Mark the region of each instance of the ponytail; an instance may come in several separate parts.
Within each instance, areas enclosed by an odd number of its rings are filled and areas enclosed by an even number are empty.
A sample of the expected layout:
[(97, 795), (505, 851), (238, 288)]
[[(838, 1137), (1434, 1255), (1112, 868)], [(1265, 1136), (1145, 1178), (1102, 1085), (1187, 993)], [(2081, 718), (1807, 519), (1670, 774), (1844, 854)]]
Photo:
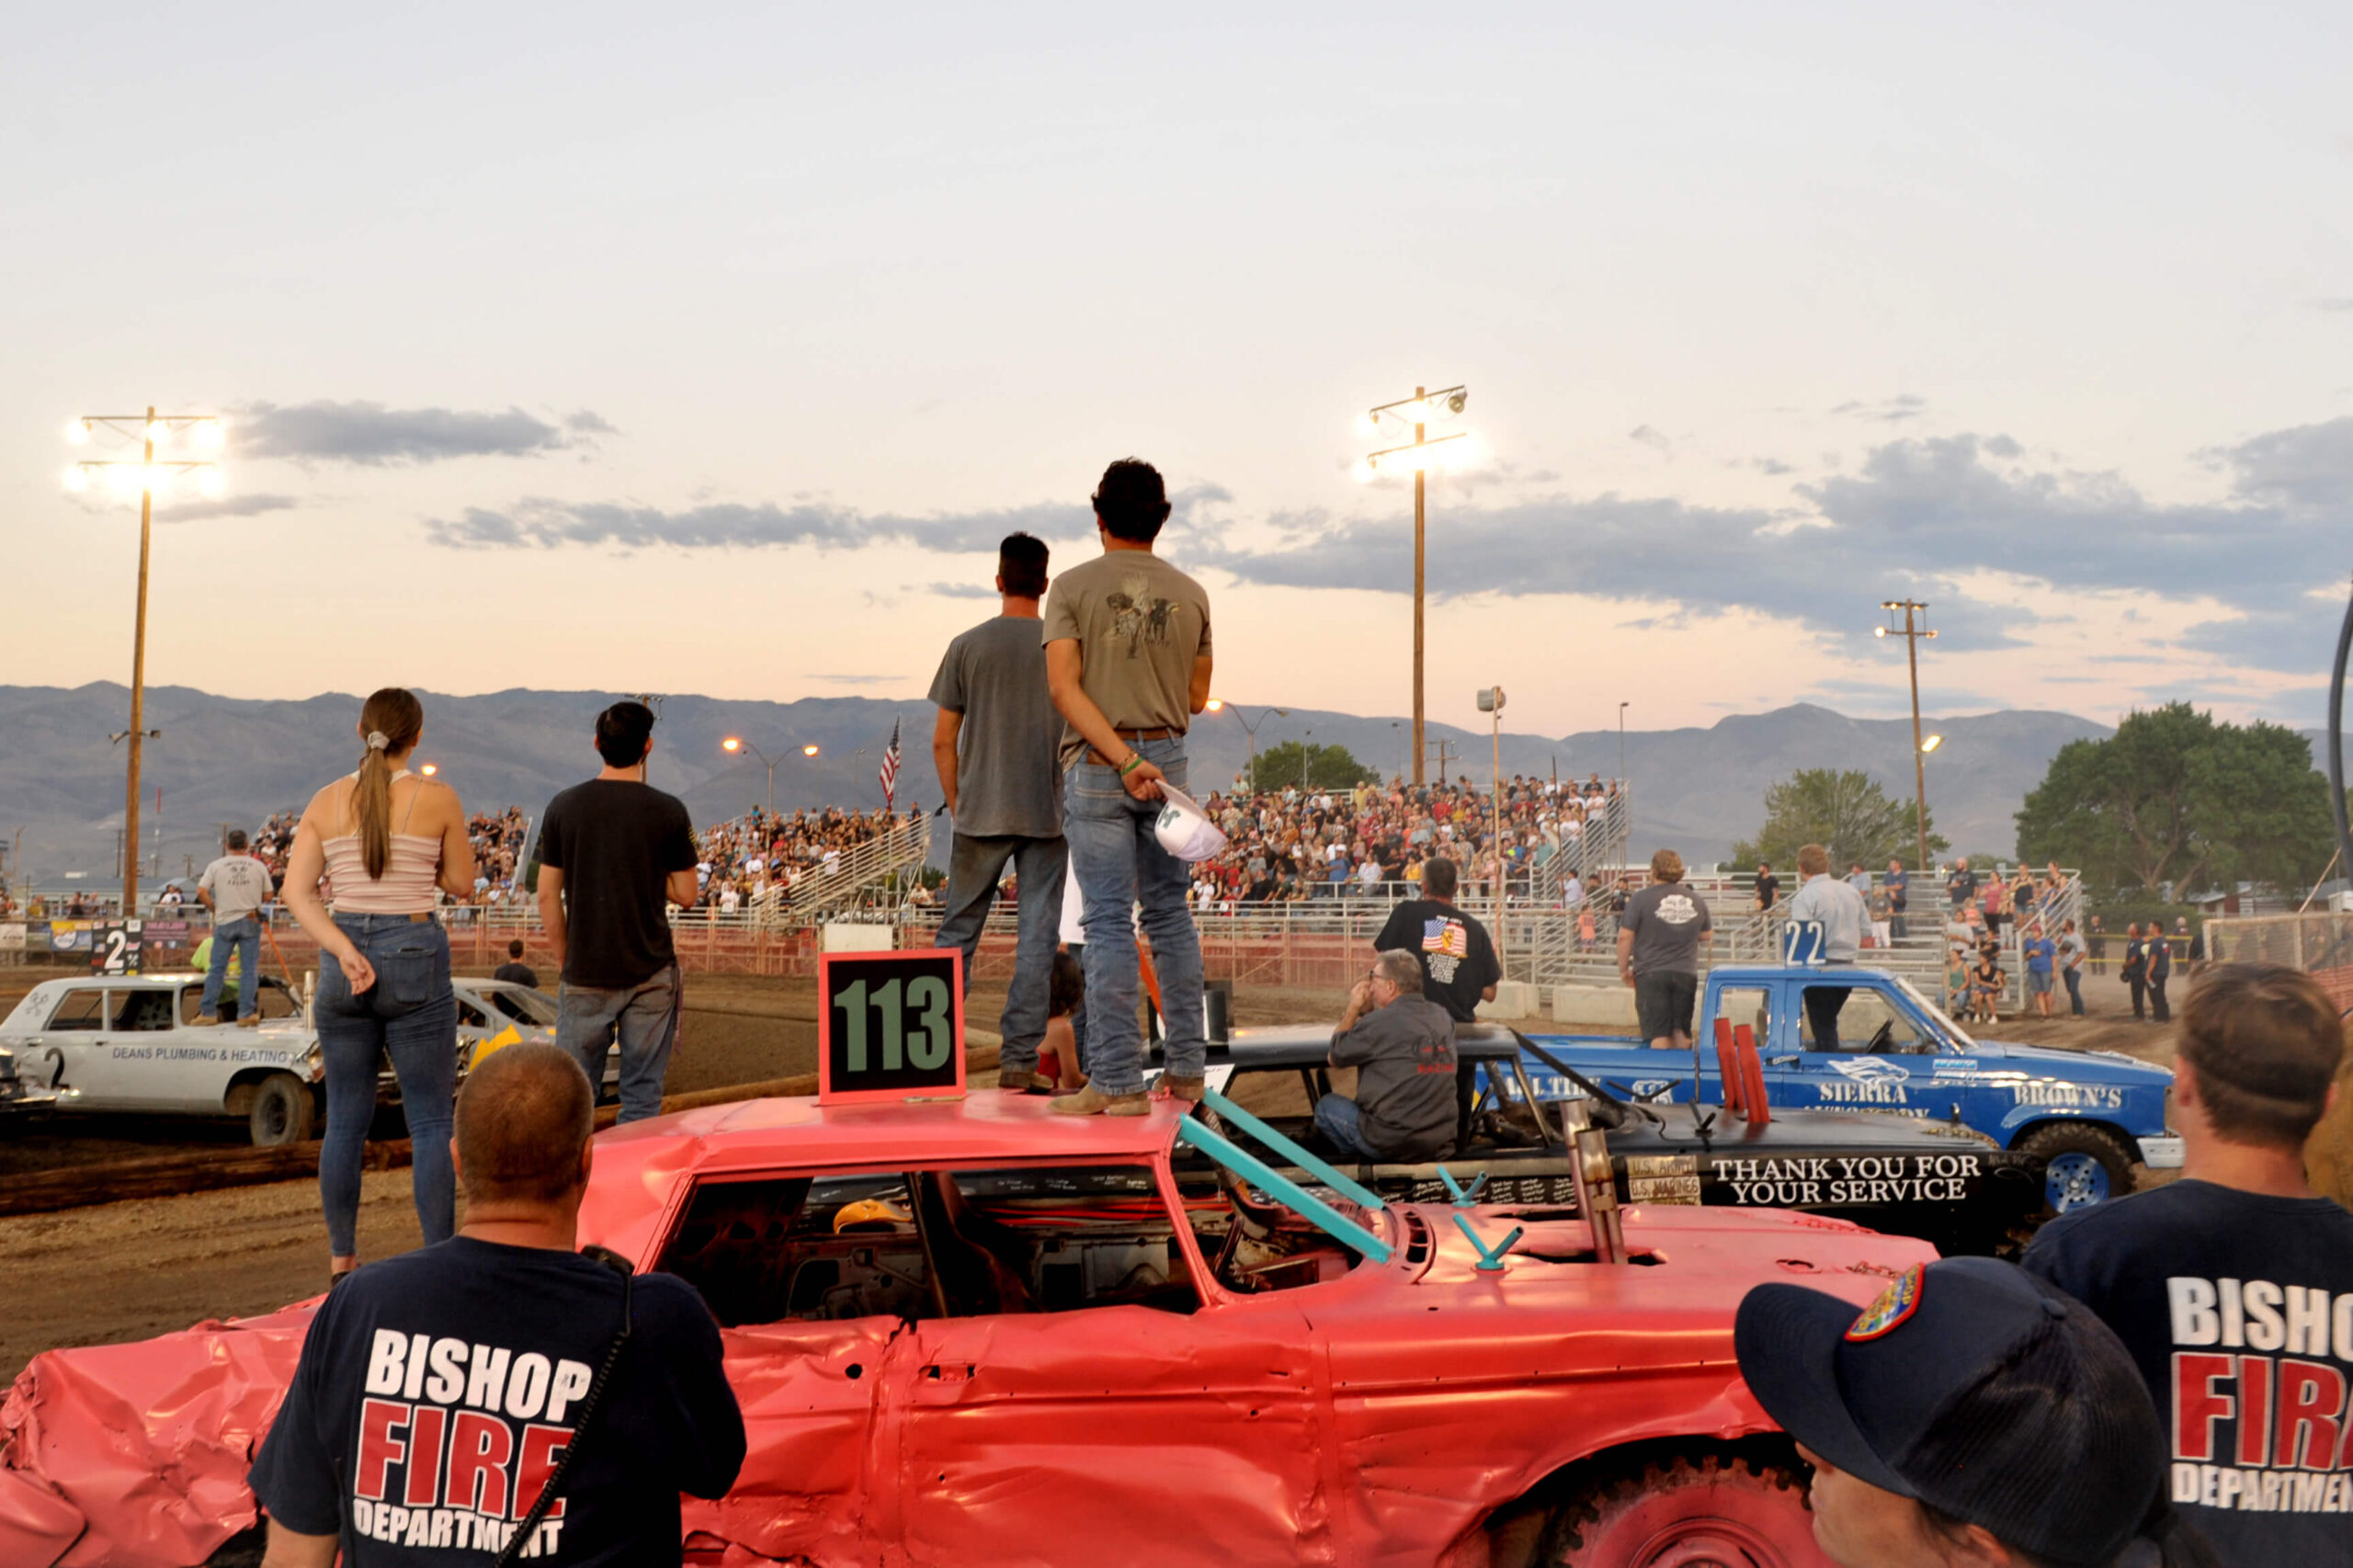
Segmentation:
[(354, 808), (364, 868), (370, 879), (381, 879), (390, 861), (392, 755), (407, 753), (421, 735), (423, 710), (417, 699), (404, 688), (388, 687), (374, 692), (363, 706), (360, 722), (366, 746), (358, 772)]

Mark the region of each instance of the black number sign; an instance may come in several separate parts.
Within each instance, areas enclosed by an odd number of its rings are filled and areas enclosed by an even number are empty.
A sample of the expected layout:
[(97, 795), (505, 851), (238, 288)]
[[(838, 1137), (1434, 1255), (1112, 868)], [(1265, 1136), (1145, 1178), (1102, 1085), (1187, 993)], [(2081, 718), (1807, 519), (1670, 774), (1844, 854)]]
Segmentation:
[(964, 1033), (961, 949), (827, 954), (820, 960), (821, 1033), (819, 1099), (825, 1103), (961, 1095), (965, 1089)]
[(94, 972), (108, 974), (135, 974), (141, 972), (143, 944), (143, 920), (133, 919), (101, 922), (91, 928), (91, 962)]

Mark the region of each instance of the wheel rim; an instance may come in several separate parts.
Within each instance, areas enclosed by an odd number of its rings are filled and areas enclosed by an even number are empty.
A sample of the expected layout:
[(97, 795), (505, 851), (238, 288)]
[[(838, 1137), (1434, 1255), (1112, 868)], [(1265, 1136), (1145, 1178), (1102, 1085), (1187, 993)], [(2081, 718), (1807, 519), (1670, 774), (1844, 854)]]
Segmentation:
[(2110, 1182), (2106, 1166), (2094, 1155), (2077, 1151), (2054, 1155), (2047, 1165), (2046, 1191), (2052, 1210), (2061, 1212), (2102, 1202), (2110, 1196)]
[(262, 1105), (262, 1125), (267, 1139), (271, 1142), (284, 1142), (290, 1124), (290, 1108), (280, 1095), (265, 1096)]
[(1790, 1561), (1771, 1540), (1738, 1521), (1717, 1517), (1703, 1517), (1675, 1521), (1643, 1542), (1628, 1561), (1630, 1568), (1784, 1568)]

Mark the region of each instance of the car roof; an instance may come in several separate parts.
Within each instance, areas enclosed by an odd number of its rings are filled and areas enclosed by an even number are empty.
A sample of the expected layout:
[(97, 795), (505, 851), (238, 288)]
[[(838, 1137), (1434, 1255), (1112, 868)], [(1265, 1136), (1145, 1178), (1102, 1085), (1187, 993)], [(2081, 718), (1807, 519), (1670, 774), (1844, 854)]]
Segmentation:
[(617, 1127), (597, 1136), (599, 1146), (686, 1138), (700, 1147), (702, 1166), (904, 1164), (910, 1166), (978, 1160), (1150, 1159), (1168, 1149), (1182, 1114), (1179, 1101), (1154, 1099), (1145, 1117), (1066, 1116), (1053, 1113), (1048, 1098), (983, 1088), (956, 1100), (890, 1100), (825, 1106), (813, 1096), (777, 1096), (691, 1109)]

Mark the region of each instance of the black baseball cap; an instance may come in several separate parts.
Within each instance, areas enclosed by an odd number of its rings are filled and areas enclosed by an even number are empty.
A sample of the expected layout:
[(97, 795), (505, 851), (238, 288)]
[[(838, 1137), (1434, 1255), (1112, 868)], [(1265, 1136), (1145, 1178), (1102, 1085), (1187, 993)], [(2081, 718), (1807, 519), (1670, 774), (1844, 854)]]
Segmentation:
[(2019, 1267), (1992, 1259), (1963, 1256), (1906, 1270), (1859, 1315), (1850, 1301), (1800, 1286), (1769, 1283), (1751, 1290), (1736, 1312), (1734, 1344), (1742, 1375), (1768, 1414), (1799, 1442), (1860, 1481), (1982, 1527), (2005, 1544), (2069, 1568), (2109, 1564), (2143, 1528), (2160, 1496), (2165, 1449), (2155, 1407), (2125, 1346), (2090, 1310)]

